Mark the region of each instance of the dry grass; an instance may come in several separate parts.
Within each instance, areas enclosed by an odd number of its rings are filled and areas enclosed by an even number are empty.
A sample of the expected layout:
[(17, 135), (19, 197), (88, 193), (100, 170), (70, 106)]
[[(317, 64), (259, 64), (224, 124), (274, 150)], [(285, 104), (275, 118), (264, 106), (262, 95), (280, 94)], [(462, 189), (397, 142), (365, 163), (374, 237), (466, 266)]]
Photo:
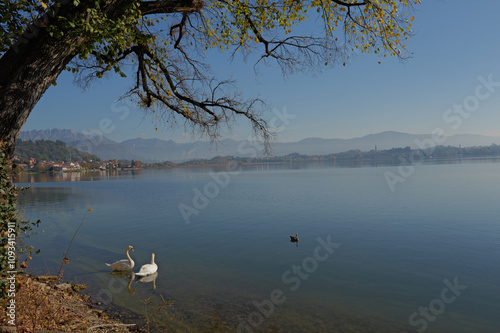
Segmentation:
[[(92, 332), (96, 333), (107, 332), (130, 332), (129, 326), (110, 318), (101, 311), (93, 310), (89, 305), (88, 296), (83, 296), (76, 293), (71, 290), (67, 291), (58, 289), (56, 285), (50, 285), (37, 281), (34, 277), (28, 276), (19, 276), (17, 280), (17, 288), (18, 292), (15, 298), (16, 303), (16, 326), (19, 333), (31, 333), (41, 329), (50, 330), (55, 330), (67, 332)], [(9, 326), (5, 311), (1, 311), (0, 316), (0, 326)]]

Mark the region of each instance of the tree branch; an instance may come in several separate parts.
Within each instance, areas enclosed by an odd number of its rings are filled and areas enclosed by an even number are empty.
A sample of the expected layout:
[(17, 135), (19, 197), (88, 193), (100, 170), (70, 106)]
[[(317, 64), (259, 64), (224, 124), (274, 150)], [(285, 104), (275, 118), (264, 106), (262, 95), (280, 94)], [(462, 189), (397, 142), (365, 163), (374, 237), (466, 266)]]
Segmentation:
[(229, 126), (229, 122), (237, 115), (243, 116), (250, 121), (255, 134), (263, 139), (263, 145), (265, 153), (270, 153), (270, 141), (273, 135), (267, 127), (266, 121), (260, 117), (257, 111), (257, 103), (261, 103), (265, 106), (260, 99), (242, 100), (236, 95), (228, 97), (228, 92), (223, 89), (230, 82), (219, 82), (198, 76), (197, 71), (187, 74), (182, 68), (178, 68), (172, 64), (168, 66), (147, 44), (142, 44), (136, 52), (138, 58), (137, 79), (136, 85), (129, 94), (136, 94), (140, 99), (145, 109), (154, 112), (163, 108), (169, 109), (173, 112), (172, 116), (176, 114), (181, 116), (191, 124), (199, 128), (213, 140), (219, 138), (219, 130), (221, 125)]
[(187, 12), (197, 12), (203, 8), (203, 1), (195, 0), (158, 0), (154, 1), (142, 1), (140, 4), (140, 10), (143, 15), (160, 14), (170, 13)]
[(183, 36), (184, 32), (183, 30), (186, 23), (187, 17), (187, 13), (185, 12), (183, 12), (181, 21), (180, 22), (176, 24), (171, 26), (170, 31), (170, 35), (173, 36), (173, 31), (174, 33), (175, 29), (179, 29), (178, 32), (178, 36), (174, 45), (174, 46), (175, 49), (179, 49), (179, 45)]
[(368, 4), (368, 0), (364, 0), (363, 2), (355, 3), (347, 3), (343, 1), (337, 0), (331, 0), (334, 2), (340, 5), (345, 6), (349, 8), (349, 7), (360, 6), (366, 5)]

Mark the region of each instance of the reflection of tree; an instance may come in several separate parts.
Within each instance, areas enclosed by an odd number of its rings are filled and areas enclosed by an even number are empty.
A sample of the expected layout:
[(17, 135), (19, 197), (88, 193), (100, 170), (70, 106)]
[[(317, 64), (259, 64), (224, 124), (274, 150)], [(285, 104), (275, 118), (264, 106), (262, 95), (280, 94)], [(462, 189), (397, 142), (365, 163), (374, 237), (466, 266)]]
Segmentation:
[(87, 207), (89, 201), (79, 191), (72, 188), (58, 187), (32, 187), (23, 195), (19, 197), (19, 206), (23, 209), (28, 209), (26, 210), (34, 209), (38, 212), (61, 212), (61, 205), (66, 205), (69, 199), (71, 199), (71, 205), (72, 209), (77, 209), (80, 207)]
[(55, 173), (27, 173), (23, 172), (15, 176), (15, 182), (22, 183), (28, 183), (51, 182), (77, 181), (82, 180), (82, 174), (79, 172)]
[(121, 177), (140, 176), (142, 172), (142, 169), (128, 169), (121, 171), (114, 169), (110, 170), (79, 172), (46, 172), (36, 173), (20, 172), (14, 176), (14, 182), (28, 184), (34, 183), (55, 182), (64, 182), (87, 181), (96, 181), (118, 179)]
[(42, 204), (60, 202), (64, 202), (68, 200), (68, 196), (71, 194), (72, 190), (71, 188), (30, 188), (25, 195), (21, 196), (19, 199), (21, 206), (25, 207), (33, 205), (41, 208)]

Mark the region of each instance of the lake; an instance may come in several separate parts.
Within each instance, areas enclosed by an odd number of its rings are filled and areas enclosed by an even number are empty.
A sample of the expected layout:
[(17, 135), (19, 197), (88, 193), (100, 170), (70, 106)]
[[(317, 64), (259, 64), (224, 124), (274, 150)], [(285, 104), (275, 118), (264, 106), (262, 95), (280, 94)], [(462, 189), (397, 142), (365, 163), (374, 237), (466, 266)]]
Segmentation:
[[(24, 175), (20, 182), (33, 188), (19, 200), (25, 219), (43, 220), (38, 233), (30, 239), (41, 251), (30, 263), (30, 270), (36, 273), (56, 273), (75, 231), (90, 208), (70, 250), (64, 278), (88, 285), (87, 290), (102, 306), (124, 314), (124, 321), (139, 322), (154, 332), (488, 332), (500, 332), (500, 216), (499, 212), (500, 162), (477, 161), (452, 164), (417, 164), (411, 172), (391, 166), (351, 168), (334, 168), (322, 165), (297, 165), (293, 166), (259, 165), (245, 167), (183, 168), (115, 173), (39, 175)], [(157, 276), (140, 281), (128, 274), (111, 274), (105, 263), (125, 258), (125, 247), (134, 245), (135, 271), (148, 262), (153, 251), (159, 268)], [(291, 243), (289, 235), (299, 235), (299, 243)]]

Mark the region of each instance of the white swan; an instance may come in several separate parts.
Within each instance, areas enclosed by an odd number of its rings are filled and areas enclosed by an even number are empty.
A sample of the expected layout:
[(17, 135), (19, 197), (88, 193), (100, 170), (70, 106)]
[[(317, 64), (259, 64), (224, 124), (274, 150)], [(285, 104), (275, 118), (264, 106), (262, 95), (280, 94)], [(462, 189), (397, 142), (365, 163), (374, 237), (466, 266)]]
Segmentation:
[(137, 276), (144, 276), (148, 275), (153, 274), (157, 271), (158, 266), (154, 262), (155, 255), (153, 252), (151, 255), (151, 262), (152, 263), (143, 265), (140, 269), (139, 272), (136, 273)]
[(106, 263), (106, 265), (110, 267), (115, 271), (122, 271), (131, 270), (134, 266), (135, 264), (129, 254), (129, 250), (135, 251), (134, 250), (134, 249), (130, 244), (126, 249), (126, 255), (127, 259), (123, 259), (115, 262), (111, 264)]

